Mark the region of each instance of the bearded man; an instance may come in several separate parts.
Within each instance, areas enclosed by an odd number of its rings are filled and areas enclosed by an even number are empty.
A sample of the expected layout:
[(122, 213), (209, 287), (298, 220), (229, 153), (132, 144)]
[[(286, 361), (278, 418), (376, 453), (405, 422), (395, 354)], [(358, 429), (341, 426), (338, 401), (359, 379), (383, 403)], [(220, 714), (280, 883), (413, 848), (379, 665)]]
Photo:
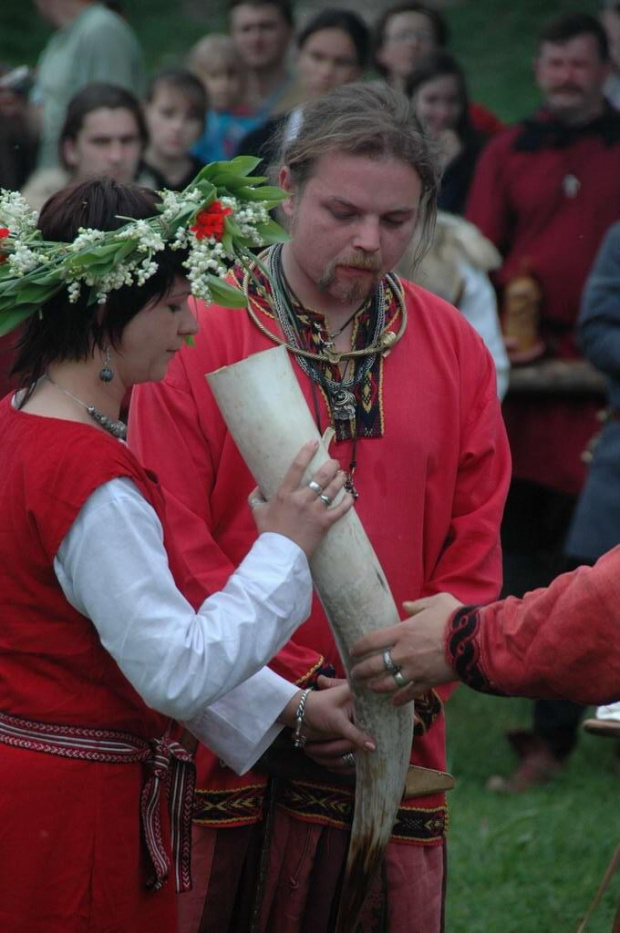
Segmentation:
[[(304, 395), (321, 431), (331, 424), (337, 433), (332, 451), (347, 472), (357, 511), (383, 566), (397, 603), (447, 590), (468, 604), (494, 599), (500, 586), (499, 526), (509, 477), (509, 454), (498, 404), (493, 363), (480, 338), (451, 305), (390, 273), (408, 249), (422, 250), (432, 230), (438, 182), (437, 166), (402, 94), (386, 87), (349, 84), (306, 106), (300, 133), (284, 147), (279, 182), (291, 197), (283, 205), (292, 239), (262, 256), (273, 276), (273, 288), (256, 264), (256, 280), (235, 273), (237, 285), (247, 291), (249, 313), (197, 306), (201, 330), (195, 346), (176, 356), (165, 382), (136, 392), (132, 405), (131, 442), (169, 490), (170, 520), (190, 567), (219, 566), (211, 579), (214, 588), (228, 578), (239, 554), (255, 536), (245, 500), (254, 484), (222, 420), (203, 374), (284, 341)], [(354, 794), (332, 782), (282, 781), (271, 822), (271, 850), (263, 852), (260, 930), (323, 933), (333, 928), (341, 870), (346, 854)], [(259, 829), (267, 778), (256, 771), (240, 780), (204, 749), (195, 816), (195, 892), (181, 902), (183, 930), (247, 931), (257, 870)], [(442, 927), (446, 806), (442, 792), (403, 802), (381, 874), (368, 896), (361, 929), (414, 933), (437, 933)], [(317, 601), (310, 619), (273, 662), (273, 669), (298, 685), (313, 686), (321, 673), (343, 677), (342, 664), (323, 611)], [(443, 702), (450, 689), (430, 690), (417, 704), (413, 762), (435, 770), (445, 766)], [(335, 741), (306, 746), (306, 753), (336, 774), (350, 772), (350, 745)]]

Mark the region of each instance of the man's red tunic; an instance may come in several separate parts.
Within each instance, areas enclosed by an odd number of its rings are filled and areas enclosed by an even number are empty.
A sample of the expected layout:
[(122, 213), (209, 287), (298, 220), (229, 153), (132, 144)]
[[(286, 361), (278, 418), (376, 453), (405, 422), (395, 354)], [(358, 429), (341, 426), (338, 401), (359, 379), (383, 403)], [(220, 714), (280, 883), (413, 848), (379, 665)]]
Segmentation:
[[(541, 332), (550, 356), (561, 359), (580, 358), (574, 335), (583, 287), (604, 233), (620, 216), (620, 115), (611, 113), (590, 124), (571, 130), (551, 121), (542, 114), (493, 136), (480, 158), (468, 200), (467, 216), (502, 252), (505, 262), (495, 276), (500, 289), (525, 272), (534, 276), (543, 288)], [(599, 426), (595, 416), (602, 403), (598, 400), (550, 398), (509, 398), (504, 408), (511, 445), (515, 476), (570, 494), (578, 494), (585, 474), (581, 454)]]
[[(453, 307), (411, 283), (403, 283), (409, 319), (404, 337), (383, 361), (379, 392), (384, 427), (382, 436), (357, 439), (355, 483), (360, 495), (355, 506), (385, 571), (397, 603), (447, 590), (470, 602), (495, 598), (501, 582), (498, 530), (510, 473), (509, 454), (498, 404), (494, 366), (480, 339)], [(170, 527), (191, 571), (211, 592), (221, 587), (257, 535), (246, 501), (254, 483), (224, 425), (205, 379), (205, 373), (274, 346), (243, 311), (198, 305), (200, 331), (193, 348), (184, 349), (174, 360), (163, 383), (139, 386), (133, 395), (129, 441), (146, 464), (155, 465), (168, 495)], [(196, 818), (206, 826), (222, 828), (259, 821), (265, 777), (255, 771), (239, 779), (205, 750), (202, 757)], [(295, 683), (306, 684), (330, 664), (342, 677), (343, 671), (334, 640), (317, 600), (309, 620), (271, 664), (276, 671)], [(405, 803), (395, 834), (400, 841), (424, 845), (441, 845), (445, 829), (445, 801), (442, 794)], [(285, 793), (286, 807), (303, 820), (341, 826), (352, 797), (344, 791), (330, 794), (318, 787), (313, 792)], [(416, 707), (424, 722), (424, 733), (414, 741), (413, 760), (420, 765), (442, 769), (445, 764), (443, 711), (439, 697), (434, 693)], [(330, 422), (325, 400), (292, 358), (293, 366), (311, 411), (317, 406), (323, 430)], [(353, 457), (353, 442), (347, 439), (331, 447), (345, 470)], [(265, 309), (260, 320), (271, 332), (280, 333), (273, 318)]]

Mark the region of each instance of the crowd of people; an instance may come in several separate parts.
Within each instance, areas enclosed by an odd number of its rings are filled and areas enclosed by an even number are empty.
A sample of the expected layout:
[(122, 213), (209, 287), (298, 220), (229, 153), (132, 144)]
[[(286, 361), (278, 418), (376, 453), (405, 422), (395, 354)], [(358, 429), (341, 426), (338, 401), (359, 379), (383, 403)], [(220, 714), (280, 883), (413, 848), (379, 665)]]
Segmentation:
[[(360, 641), (353, 677), (400, 703), (417, 699), (411, 768), (442, 776), (446, 766), (444, 708), (458, 678), (478, 691), (534, 698), (532, 729), (508, 735), (519, 760), (512, 775), (491, 777), (489, 789), (518, 794), (554, 779), (575, 747), (586, 704), (601, 704), (587, 728), (620, 739), (620, 658), (615, 648), (620, 489), (620, 2), (601, 0), (600, 15), (562, 13), (531, 38), (540, 107), (512, 126), (469, 96), (467, 72), (450, 50), (448, 20), (431, 4), (402, 1), (369, 23), (355, 11), (327, 6), (298, 26), (290, 0), (230, 0), (227, 33), (203, 35), (177, 64), (146, 77), (137, 22), (130, 24), (116, 5), (84, 0), (37, 0), (36, 7), (55, 29), (32, 76), (7, 67), (0, 79), (0, 414), (5, 439), (0, 448), (0, 611), (6, 623), (0, 636), (0, 772), (5, 793), (2, 821), (14, 855), (0, 882), (0, 928), (7, 930), (215, 933), (329, 933), (334, 925), (355, 795), (350, 784), (357, 756), (373, 753), (377, 740), (356, 728), (343, 664), (322, 606), (312, 595), (308, 560), (331, 526), (355, 506), (403, 614), (403, 623)], [(333, 427), (332, 461), (313, 471), (314, 447), (305, 447), (268, 503), (255, 485), (223, 421), (203, 375), (283, 342), (320, 433)], [(447, 822), (444, 784), (431, 782), (420, 796), (406, 796), (359, 922), (362, 933), (439, 933), (443, 929)], [(259, 170), (285, 193), (276, 213), (289, 239), (252, 202), (261, 184), (222, 167), (217, 196), (192, 183), (203, 166), (238, 155), (263, 159)], [(262, 755), (286, 728), (294, 733), (293, 772), (274, 780)], [(107, 264), (121, 237), (139, 242), (137, 258), (115, 276)], [(184, 816), (160, 807), (158, 782), (190, 787), (181, 801)], [(311, 780), (294, 762), (303, 757), (318, 767)], [(40, 787), (54, 788), (41, 823)], [(53, 856), (59, 845), (78, 872)]]

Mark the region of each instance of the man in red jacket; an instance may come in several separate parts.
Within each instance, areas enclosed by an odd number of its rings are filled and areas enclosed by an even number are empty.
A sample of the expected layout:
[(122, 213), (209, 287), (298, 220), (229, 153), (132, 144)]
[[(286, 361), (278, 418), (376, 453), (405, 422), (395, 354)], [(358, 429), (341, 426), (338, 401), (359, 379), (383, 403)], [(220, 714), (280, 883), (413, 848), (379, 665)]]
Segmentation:
[[(527, 285), (531, 296), (532, 312), (540, 317), (526, 357), (569, 362), (581, 360), (574, 336), (582, 289), (605, 231), (620, 215), (620, 115), (612, 110), (602, 94), (610, 70), (606, 34), (597, 19), (583, 14), (565, 14), (550, 22), (542, 33), (534, 71), (544, 104), (533, 116), (497, 135), (482, 153), (471, 188), (467, 215), (499, 249), (505, 258), (496, 280), (508, 314), (508, 298), (519, 287), (521, 305), (515, 309), (524, 324)], [(517, 595), (550, 582), (565, 566), (562, 547), (584, 476), (582, 453), (599, 426), (595, 415), (604, 403), (602, 396), (587, 395), (577, 386), (571, 394), (517, 395), (509, 391), (504, 410), (515, 468), (502, 533), (504, 556), (505, 592)], [(515, 736), (524, 759), (506, 786), (517, 791), (550, 778), (574, 746), (581, 710), (564, 704), (536, 703), (533, 734)]]

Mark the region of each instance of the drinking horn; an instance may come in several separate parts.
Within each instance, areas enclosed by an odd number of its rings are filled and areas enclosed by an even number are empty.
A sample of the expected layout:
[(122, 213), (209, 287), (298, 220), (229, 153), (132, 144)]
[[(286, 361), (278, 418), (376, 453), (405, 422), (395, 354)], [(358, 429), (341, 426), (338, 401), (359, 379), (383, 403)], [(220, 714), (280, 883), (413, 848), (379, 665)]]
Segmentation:
[[(413, 703), (395, 709), (389, 700), (351, 682), (357, 725), (375, 738), (376, 752), (356, 754), (356, 787), (353, 823), (335, 933), (350, 933), (355, 926), (374, 875), (378, 869), (393, 827), (402, 796), (410, 756), (413, 727)], [(319, 435), (296, 378), (286, 348), (280, 347), (255, 354), (240, 362), (207, 375), (207, 379), (233, 439), (265, 498), (273, 496), (301, 445)], [(329, 620), (347, 675), (351, 670), (350, 647), (363, 634), (398, 623), (399, 614), (382, 569), (354, 508), (330, 529), (310, 560), (314, 585)], [(322, 441), (303, 481), (307, 481), (329, 456)]]

